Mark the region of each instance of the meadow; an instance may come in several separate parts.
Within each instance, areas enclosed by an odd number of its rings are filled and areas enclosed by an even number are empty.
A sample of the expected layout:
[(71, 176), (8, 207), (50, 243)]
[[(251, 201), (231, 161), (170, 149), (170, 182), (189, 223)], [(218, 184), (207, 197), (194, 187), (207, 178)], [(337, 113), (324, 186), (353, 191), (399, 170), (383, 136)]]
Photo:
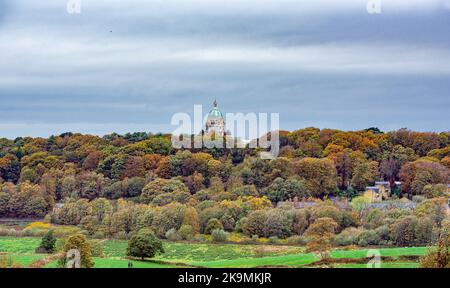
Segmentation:
[[(193, 243), (184, 243), (164, 242), (165, 253), (151, 260), (143, 261), (132, 261), (134, 268), (163, 268), (186, 267), (229, 268), (282, 267), (291, 268), (322, 267), (323, 265), (315, 255), (310, 253), (304, 253), (304, 247), (280, 245), (251, 245), (229, 244)], [(0, 237), (0, 255), (7, 255), (14, 263), (26, 268), (34, 262), (44, 258), (49, 255), (35, 253), (35, 249), (42, 239), (35, 237)], [(382, 259), (381, 268), (418, 268), (418, 257), (426, 254), (428, 249), (424, 247), (410, 247), (406, 248), (378, 248)], [(121, 240), (104, 240), (104, 257), (94, 257), (95, 268), (127, 268), (130, 260), (125, 258), (127, 241)], [(327, 267), (346, 268), (367, 268), (367, 257), (368, 249), (357, 249), (355, 250), (334, 250), (331, 254), (331, 263), (326, 263)], [(53, 261), (43, 267), (48, 268), (57, 268), (57, 262)]]

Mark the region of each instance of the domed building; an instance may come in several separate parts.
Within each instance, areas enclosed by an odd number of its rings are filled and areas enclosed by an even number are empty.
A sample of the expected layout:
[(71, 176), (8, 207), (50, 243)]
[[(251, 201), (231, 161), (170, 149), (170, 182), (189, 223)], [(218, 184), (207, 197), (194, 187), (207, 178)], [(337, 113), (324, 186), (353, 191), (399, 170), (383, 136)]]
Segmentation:
[(214, 101), (214, 105), (213, 109), (209, 112), (206, 122), (205, 127), (205, 133), (210, 135), (214, 134), (220, 136), (224, 136), (225, 134), (225, 121), (223, 116), (221, 112), (218, 107), (217, 101)]

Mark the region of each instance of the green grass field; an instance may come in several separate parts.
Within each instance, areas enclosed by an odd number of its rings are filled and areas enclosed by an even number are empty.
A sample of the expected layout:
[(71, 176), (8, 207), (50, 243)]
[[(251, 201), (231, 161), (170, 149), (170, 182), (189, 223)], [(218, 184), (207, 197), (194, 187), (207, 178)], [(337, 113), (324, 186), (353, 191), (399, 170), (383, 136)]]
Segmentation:
[[(271, 245), (210, 244), (188, 243), (176, 243), (164, 242), (165, 254), (154, 258), (155, 262), (149, 261), (133, 261), (133, 268), (164, 268), (198, 266), (212, 268), (280, 267), (311, 267), (318, 259), (314, 254), (304, 253), (302, 247)], [(41, 238), (26, 237), (22, 238), (10, 237), (0, 237), (0, 253), (9, 255), (14, 262), (25, 267), (47, 255), (34, 254), (35, 248), (40, 245)], [(127, 241), (119, 240), (105, 240), (104, 245), (104, 258), (94, 258), (95, 268), (127, 268), (129, 260), (125, 259)], [(382, 261), (381, 268), (418, 268), (418, 262), (400, 257), (405, 256), (423, 256), (427, 251), (427, 247), (413, 247), (409, 248), (382, 248), (378, 250), (382, 256), (391, 257), (392, 261)], [(358, 250), (334, 250), (331, 255), (336, 261), (341, 260), (361, 259), (367, 256), (368, 248)], [(331, 267), (342, 268), (367, 268), (365, 263), (333, 263)], [(53, 268), (57, 266), (56, 260), (44, 266), (48, 268)]]

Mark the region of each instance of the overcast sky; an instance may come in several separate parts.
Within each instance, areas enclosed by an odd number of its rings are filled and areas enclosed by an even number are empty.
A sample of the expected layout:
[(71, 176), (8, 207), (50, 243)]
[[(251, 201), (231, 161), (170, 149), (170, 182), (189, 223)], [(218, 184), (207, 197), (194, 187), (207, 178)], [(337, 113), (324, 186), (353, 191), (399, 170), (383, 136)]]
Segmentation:
[(355, 130), (376, 126), (386, 131), (404, 127), (425, 131), (448, 131), (450, 121), (450, 0), (381, 0), (382, 14), (367, 14), (365, 0), (146, 0), (81, 0), (81, 14), (69, 14), (66, 10), (67, 0), (0, 0), (0, 137), (45, 136), (70, 131), (103, 135), (112, 132), (170, 132), (177, 128), (170, 125), (172, 114), (179, 112), (193, 113), (193, 104), (203, 104), (206, 110), (210, 108), (214, 99), (218, 100), (222, 112), (279, 112), (281, 129), (292, 130), (310, 126)]

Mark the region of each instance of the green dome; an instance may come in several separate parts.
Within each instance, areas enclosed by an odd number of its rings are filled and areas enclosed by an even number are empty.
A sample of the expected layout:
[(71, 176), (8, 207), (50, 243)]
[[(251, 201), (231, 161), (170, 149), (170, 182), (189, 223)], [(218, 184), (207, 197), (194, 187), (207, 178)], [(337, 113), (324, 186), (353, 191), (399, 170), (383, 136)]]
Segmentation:
[(217, 101), (214, 101), (214, 106), (212, 110), (210, 112), (208, 116), (208, 119), (223, 119), (223, 115), (222, 114), (218, 108), (218, 106)]

